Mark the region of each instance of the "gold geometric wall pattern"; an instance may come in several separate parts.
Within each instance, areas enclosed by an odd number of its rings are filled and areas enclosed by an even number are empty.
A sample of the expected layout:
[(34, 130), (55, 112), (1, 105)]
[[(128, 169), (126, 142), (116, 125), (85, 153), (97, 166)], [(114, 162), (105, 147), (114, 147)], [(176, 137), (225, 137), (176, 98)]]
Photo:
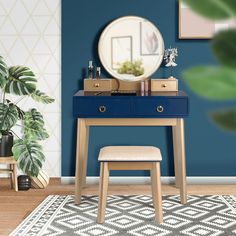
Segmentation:
[(43, 168), (50, 176), (55, 177), (61, 176), (61, 88), (61, 27), (60, 22), (61, 4), (61, 0), (0, 0), (0, 53), (5, 59), (8, 65), (25, 65), (31, 68), (37, 76), (39, 89), (45, 92), (50, 96), (55, 98), (55, 102), (47, 105), (36, 103), (30, 99), (25, 99), (22, 104), (26, 110), (29, 107), (36, 107), (44, 116), (47, 130), (51, 136), (43, 142), (44, 151), (46, 158)]

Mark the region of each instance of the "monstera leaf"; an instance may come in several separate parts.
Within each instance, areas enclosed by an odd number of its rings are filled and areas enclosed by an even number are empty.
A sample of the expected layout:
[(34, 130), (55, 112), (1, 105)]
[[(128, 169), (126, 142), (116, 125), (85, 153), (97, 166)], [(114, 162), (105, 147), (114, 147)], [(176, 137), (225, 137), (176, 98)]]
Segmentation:
[(44, 129), (44, 124), (43, 117), (40, 112), (39, 112), (35, 109), (31, 109), (30, 111), (26, 112), (25, 111), (24, 120), (24, 132), (25, 136), (27, 139), (38, 140), (43, 140), (49, 137), (49, 136), (45, 128)]
[(0, 56), (0, 88), (3, 88), (7, 82), (8, 74), (8, 69), (7, 65), (4, 60), (2, 56)]
[(8, 68), (2, 57), (0, 55), (0, 86), (2, 89), (5, 85), (7, 81), (8, 75)]
[(45, 94), (45, 93), (38, 90), (35, 91), (35, 92), (31, 94), (31, 97), (36, 101), (41, 102), (45, 104), (48, 104), (54, 102), (54, 99), (51, 98)]
[(181, 0), (185, 3), (190, 6), (193, 10), (202, 15), (211, 19), (216, 20), (226, 19), (231, 17), (235, 17), (236, 15), (236, 7), (235, 0)]
[(19, 139), (21, 140), (17, 140), (13, 146), (12, 150), (13, 152), (14, 158), (18, 163), (22, 171), (32, 176), (38, 176), (39, 171), (42, 167), (42, 162), (45, 161), (45, 157), (43, 153), (42, 152), (42, 146), (37, 143), (37, 141), (33, 140), (23, 140)]
[(8, 99), (4, 100), (6, 101), (8, 105), (10, 105), (15, 106), (15, 107), (17, 110), (18, 114), (18, 118), (22, 120), (24, 117), (24, 111), (18, 106), (12, 102)]
[(18, 113), (16, 107), (12, 104), (6, 104), (0, 103), (0, 130), (4, 131), (8, 131), (16, 124), (18, 117)]
[(33, 93), (36, 89), (36, 82), (37, 82), (36, 78), (34, 74), (28, 67), (18, 66), (14, 66), (9, 68), (9, 75), (8, 80), (5, 86), (5, 92), (14, 94), (19, 95), (28, 95)]
[(36, 122), (40, 124), (42, 127), (44, 124), (44, 122), (42, 114), (34, 108), (32, 109), (31, 109), (27, 112), (25, 112), (25, 114), (24, 118), (26, 122)]
[(230, 130), (236, 132), (236, 108), (230, 108), (232, 109), (227, 109), (225, 110), (212, 112), (211, 115), (214, 121), (221, 127), (227, 130)]

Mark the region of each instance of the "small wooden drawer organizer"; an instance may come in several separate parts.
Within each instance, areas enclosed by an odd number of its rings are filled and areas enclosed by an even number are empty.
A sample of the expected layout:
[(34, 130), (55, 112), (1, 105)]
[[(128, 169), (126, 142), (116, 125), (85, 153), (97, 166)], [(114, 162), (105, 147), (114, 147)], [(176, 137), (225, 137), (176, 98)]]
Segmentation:
[(151, 91), (164, 91), (162, 92), (169, 91), (178, 91), (178, 80), (175, 78), (169, 78), (167, 79), (151, 79)]
[(87, 91), (112, 91), (112, 80), (110, 79), (84, 79), (84, 90)]

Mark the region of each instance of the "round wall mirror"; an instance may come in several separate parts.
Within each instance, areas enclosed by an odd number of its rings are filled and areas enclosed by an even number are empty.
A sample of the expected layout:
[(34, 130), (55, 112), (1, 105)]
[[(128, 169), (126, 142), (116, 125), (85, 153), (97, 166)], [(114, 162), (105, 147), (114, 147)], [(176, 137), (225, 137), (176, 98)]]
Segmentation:
[(135, 16), (129, 16), (125, 17), (122, 17), (112, 22), (105, 28), (100, 37), (98, 47), (99, 57), (104, 67), (112, 77), (126, 81), (137, 81), (145, 79), (149, 77), (159, 68), (161, 63), (162, 63), (164, 51), (164, 44), (162, 36), (160, 32), (154, 24), (144, 18)]

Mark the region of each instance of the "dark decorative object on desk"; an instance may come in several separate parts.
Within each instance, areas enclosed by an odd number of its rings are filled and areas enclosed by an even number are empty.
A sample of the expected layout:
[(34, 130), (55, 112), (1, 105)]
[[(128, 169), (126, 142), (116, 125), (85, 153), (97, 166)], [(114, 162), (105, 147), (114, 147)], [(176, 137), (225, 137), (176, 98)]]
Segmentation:
[(17, 177), (18, 181), (18, 190), (22, 191), (26, 191), (30, 189), (31, 187), (31, 180), (29, 176), (27, 175), (21, 175)]

